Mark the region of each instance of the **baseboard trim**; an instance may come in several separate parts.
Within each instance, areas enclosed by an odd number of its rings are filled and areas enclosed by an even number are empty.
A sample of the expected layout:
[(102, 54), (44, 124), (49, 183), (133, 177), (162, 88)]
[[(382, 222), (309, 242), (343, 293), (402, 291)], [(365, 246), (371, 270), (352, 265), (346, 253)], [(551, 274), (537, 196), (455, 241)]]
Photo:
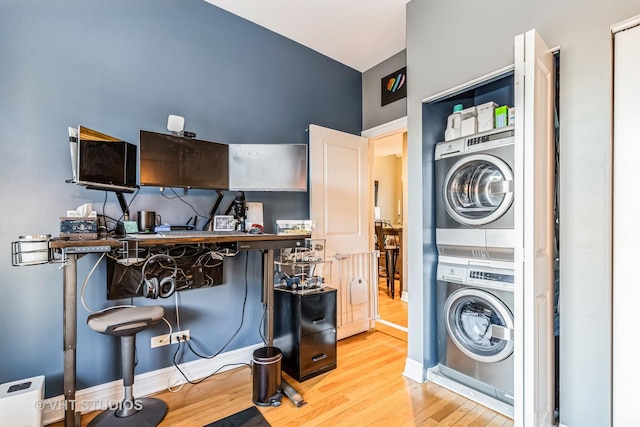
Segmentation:
[(402, 375), (416, 382), (421, 383), (425, 382), (423, 364), (409, 358), (407, 358), (405, 362), (405, 369)]
[[(197, 380), (205, 377), (220, 369), (220, 373), (237, 367), (235, 366), (223, 366), (241, 363), (250, 363), (253, 358), (253, 350), (263, 347), (262, 343), (224, 353), (212, 359), (200, 359), (193, 361), (179, 364), (180, 369), (185, 373), (190, 380)], [(75, 407), (78, 412), (84, 413), (94, 411), (99, 403), (118, 402), (123, 399), (123, 389), (122, 380), (118, 380), (103, 384), (76, 391)], [(178, 387), (186, 382), (180, 373), (177, 374), (175, 366), (171, 366), (157, 370), (136, 375), (134, 382), (134, 397), (144, 397), (167, 389), (170, 381), (173, 388)], [(64, 395), (48, 398), (43, 403), (43, 424), (48, 425), (64, 419)]]
[(372, 328), (371, 322), (368, 320), (362, 320), (356, 322), (345, 325), (339, 326), (337, 329), (337, 341), (360, 333), (365, 332)]
[(450, 390), (470, 400), (474, 401), (495, 411), (503, 415), (513, 419), (514, 415), (514, 407), (499, 400), (473, 389), (440, 374), (437, 370), (437, 368), (427, 370), (427, 380)]
[(377, 322), (382, 324), (408, 333), (408, 328), (406, 327), (401, 326), (382, 319), (377, 319)]

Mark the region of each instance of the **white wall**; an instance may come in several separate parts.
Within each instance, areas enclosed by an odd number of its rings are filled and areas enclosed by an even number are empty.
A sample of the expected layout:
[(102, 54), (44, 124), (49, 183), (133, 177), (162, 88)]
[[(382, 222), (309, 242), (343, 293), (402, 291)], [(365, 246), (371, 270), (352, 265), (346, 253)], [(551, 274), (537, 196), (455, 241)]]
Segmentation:
[[(513, 39), (518, 34), (535, 27), (550, 46), (561, 45), (560, 213), (561, 283), (560, 313), (561, 355), (561, 422), (569, 427), (608, 426), (611, 419), (611, 224), (610, 207), (611, 188), (610, 109), (610, 25), (640, 13), (639, 1), (619, 0), (613, 2), (602, 0), (537, 1), (459, 0), (453, 2), (430, 0), (412, 0), (407, 7), (408, 121), (409, 125), (408, 180), (409, 194), (423, 194), (423, 186), (431, 185), (422, 179), (422, 99), (513, 63)], [(423, 268), (423, 243), (432, 238), (428, 229), (421, 233), (411, 233), (408, 237), (408, 284), (412, 297), (409, 304), (409, 359), (422, 363), (427, 343), (423, 342), (424, 320), (429, 303), (424, 292), (426, 273)], [(422, 229), (422, 199), (409, 198), (408, 225), (416, 230)]]
[(388, 220), (394, 224), (398, 222), (398, 211), (397, 205), (402, 196), (401, 189), (401, 157), (393, 155), (374, 157), (374, 180), (378, 180), (378, 205), (380, 208), (380, 219)]

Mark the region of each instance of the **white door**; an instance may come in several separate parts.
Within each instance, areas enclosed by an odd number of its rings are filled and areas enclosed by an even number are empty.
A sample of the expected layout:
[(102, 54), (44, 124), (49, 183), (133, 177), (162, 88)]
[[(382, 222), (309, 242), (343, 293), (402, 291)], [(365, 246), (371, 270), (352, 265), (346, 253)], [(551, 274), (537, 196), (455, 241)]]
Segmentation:
[[(332, 261), (332, 286), (338, 288), (338, 324), (345, 326), (356, 321), (359, 325), (357, 331), (345, 333), (339, 326), (338, 339), (369, 329), (369, 320), (370, 307), (355, 307), (356, 313), (349, 303), (349, 288), (340, 289), (339, 283), (344, 283), (349, 287), (357, 277), (350, 278), (340, 277), (339, 264), (335, 258), (336, 254), (344, 255), (364, 253), (369, 251), (370, 228), (373, 223), (370, 199), (369, 142), (366, 138), (310, 124), (309, 131), (309, 140), (310, 166), (309, 170), (310, 192), (310, 215), (315, 227), (312, 233), (312, 238), (325, 239), (325, 258)], [(370, 305), (375, 302), (369, 298)]]
[(640, 15), (619, 25), (614, 31), (613, 132), (614, 136), (613, 163), (613, 273), (613, 351), (612, 356), (613, 370), (612, 374), (613, 384), (612, 408), (614, 426), (634, 426), (640, 423), (636, 399), (628, 397), (637, 395), (637, 389), (640, 382), (640, 372), (637, 361), (637, 303), (640, 299), (640, 286), (638, 286), (636, 265), (640, 256), (640, 249), (638, 245), (638, 217), (637, 213), (640, 208), (640, 198), (636, 197), (638, 162), (640, 155), (640, 145), (638, 139), (637, 121), (640, 114), (640, 106), (638, 102), (640, 95), (640, 26)]
[(309, 130), (310, 138), (310, 212), (315, 228), (313, 232), (313, 238), (326, 239), (325, 255), (333, 256), (337, 253), (347, 254), (367, 251), (369, 246), (369, 233), (371, 225), (369, 207), (369, 160), (368, 139), (358, 136), (310, 124)]
[(516, 188), (514, 201), (516, 238), (515, 256), (515, 307), (516, 337), (514, 354), (515, 358), (515, 397), (514, 412), (516, 425), (529, 427), (554, 425), (554, 369), (553, 322), (553, 259), (554, 255), (553, 236), (554, 128), (553, 118), (554, 96), (554, 70), (553, 55), (534, 29), (515, 38), (515, 88), (516, 126), (515, 134), (516, 154), (515, 162)]

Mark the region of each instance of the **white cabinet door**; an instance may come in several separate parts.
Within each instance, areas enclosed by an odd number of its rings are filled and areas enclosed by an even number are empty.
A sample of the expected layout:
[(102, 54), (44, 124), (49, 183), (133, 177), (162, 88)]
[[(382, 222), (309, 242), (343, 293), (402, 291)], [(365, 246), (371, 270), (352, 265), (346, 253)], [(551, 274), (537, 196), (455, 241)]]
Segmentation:
[(640, 199), (637, 195), (637, 177), (640, 155), (637, 121), (640, 116), (640, 83), (638, 79), (640, 75), (640, 25), (640, 15), (622, 25), (614, 34), (613, 135), (613, 284), (613, 352), (612, 356), (613, 370), (612, 376), (613, 382), (613, 426), (639, 426), (640, 420), (636, 398), (640, 381), (640, 373), (637, 360), (637, 340), (638, 330), (637, 321), (638, 301), (640, 301), (640, 288), (637, 277), (637, 264), (640, 257), (638, 212), (640, 211)]
[(554, 64), (553, 55), (534, 29), (515, 38), (515, 86), (516, 128), (515, 132), (516, 154), (515, 164), (516, 186), (514, 205), (516, 210), (515, 223), (517, 243), (515, 249), (515, 311), (516, 331), (514, 357), (515, 398), (514, 411), (516, 425), (529, 427), (554, 425), (554, 399), (553, 286), (554, 237), (553, 229), (554, 139)]

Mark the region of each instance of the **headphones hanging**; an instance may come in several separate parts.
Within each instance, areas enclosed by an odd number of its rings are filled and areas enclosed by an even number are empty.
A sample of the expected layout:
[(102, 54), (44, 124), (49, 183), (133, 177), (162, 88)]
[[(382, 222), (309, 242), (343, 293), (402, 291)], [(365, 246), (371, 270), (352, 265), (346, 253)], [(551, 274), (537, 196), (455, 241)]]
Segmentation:
[[(157, 254), (148, 258), (143, 265), (141, 274), (142, 276), (142, 290), (144, 297), (154, 299), (159, 297), (164, 298), (168, 298), (175, 292), (176, 286), (176, 280), (178, 268), (177, 261), (169, 255), (165, 254)], [(173, 263), (173, 273), (169, 276), (164, 277), (160, 280), (156, 277), (147, 278), (145, 273), (147, 265), (160, 259), (166, 259)]]

